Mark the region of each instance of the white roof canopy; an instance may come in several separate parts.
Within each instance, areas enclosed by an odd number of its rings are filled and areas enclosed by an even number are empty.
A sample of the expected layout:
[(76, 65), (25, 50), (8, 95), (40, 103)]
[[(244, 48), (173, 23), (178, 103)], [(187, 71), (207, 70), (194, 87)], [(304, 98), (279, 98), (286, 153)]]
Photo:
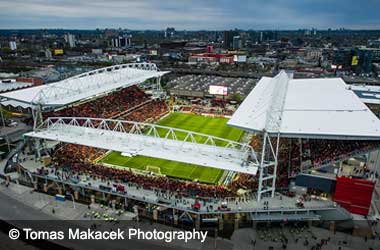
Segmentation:
[(380, 104), (380, 86), (362, 85), (349, 85), (350, 89), (365, 103), (372, 104)]
[(234, 114), (228, 123), (229, 125), (250, 131), (258, 132), (279, 133), (284, 137), (300, 137), (334, 139), (380, 139), (380, 121), (358, 97), (354, 92), (350, 90), (348, 85), (340, 78), (319, 79), (293, 79), (283, 71), (273, 78), (263, 77)]
[(9, 82), (4, 82), (0, 81), (0, 92), (4, 92), (19, 89), (29, 87), (33, 85), (32, 83), (24, 82), (19, 82), (15, 81)]
[[(193, 164), (202, 166), (209, 167), (255, 175), (258, 169), (258, 162), (257, 157), (251, 146), (221, 138), (195, 132), (151, 124), (119, 120), (93, 118), (73, 117), (49, 117), (40, 127), (32, 132), (24, 134), (24, 136), (76, 144), (123, 152), (130, 156), (139, 155)], [(217, 146), (222, 143), (226, 144), (223, 146)], [(183, 138), (180, 136), (187, 135)]]
[(144, 82), (145, 80), (156, 77), (159, 77), (169, 72), (164, 72), (158, 71), (157, 67), (153, 64), (144, 63), (136, 64), (131, 64), (117, 65), (92, 71), (57, 82), (49, 84), (28, 88), (0, 94), (1, 97), (11, 100), (24, 103), (30, 105), (40, 104), (44, 106), (62, 106), (105, 93), (112, 91), (119, 88), (123, 88)]

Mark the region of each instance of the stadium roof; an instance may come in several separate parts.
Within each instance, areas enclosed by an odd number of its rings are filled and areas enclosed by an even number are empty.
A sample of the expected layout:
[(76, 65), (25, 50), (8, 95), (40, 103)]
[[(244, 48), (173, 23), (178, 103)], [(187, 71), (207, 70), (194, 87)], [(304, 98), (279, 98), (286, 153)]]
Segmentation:
[(0, 81), (0, 93), (23, 88), (29, 87), (33, 85), (32, 83), (20, 82), (12, 81), (8, 82)]
[(283, 71), (273, 78), (263, 77), (237, 110), (229, 121), (228, 125), (255, 132), (280, 133), (282, 137), (300, 137), (328, 139), (380, 139), (380, 121), (348, 86), (341, 78), (317, 79), (294, 79)]
[[(251, 146), (233, 141), (195, 132), (152, 124), (134, 122), (121, 120), (75, 117), (49, 117), (39, 128), (31, 132), (24, 134), (24, 136), (50, 140), (82, 145), (116, 151), (125, 153), (131, 156), (139, 155), (157, 158), (232, 171), (255, 175), (258, 170), (258, 162), (257, 157)], [(220, 143), (225, 143), (225, 146), (218, 146)], [(148, 132), (143, 133), (144, 130)]]
[(24, 103), (28, 105), (35, 105), (40, 104), (44, 106), (58, 107), (63, 106), (85, 99), (115, 90), (115, 89), (128, 87), (143, 82), (148, 79), (161, 76), (169, 72), (164, 72), (158, 71), (157, 67), (153, 64), (144, 63), (142, 64), (131, 64), (117, 65), (99, 69), (82, 74), (60, 81), (53, 83), (14, 91), (0, 94), (1, 97), (18, 102)]
[(349, 87), (364, 103), (373, 104), (380, 104), (380, 86), (360, 85), (350, 85)]

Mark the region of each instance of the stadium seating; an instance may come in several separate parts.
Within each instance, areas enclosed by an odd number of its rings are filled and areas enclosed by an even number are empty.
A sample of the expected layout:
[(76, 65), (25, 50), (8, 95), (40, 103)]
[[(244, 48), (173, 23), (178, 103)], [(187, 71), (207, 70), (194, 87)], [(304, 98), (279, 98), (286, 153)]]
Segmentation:
[(116, 116), (122, 112), (126, 111), (131, 108), (137, 105), (145, 102), (149, 100), (148, 96), (141, 90), (137, 86), (132, 86), (127, 88), (120, 90), (99, 98), (77, 105), (72, 106), (58, 111), (46, 113), (44, 117), (82, 117), (105, 118), (111, 118)]
[(161, 117), (169, 111), (169, 109), (165, 101), (161, 100), (153, 100), (153, 101), (132, 112), (122, 116), (121, 118), (126, 120), (140, 122), (144, 122), (148, 120), (149, 118), (150, 122), (158, 121)]
[(252, 90), (256, 83), (256, 79), (240, 78), (233, 78), (216, 76), (208, 75), (186, 75), (174, 79), (169, 82), (168, 85), (169, 88), (175, 90), (183, 90), (188, 91), (203, 92), (208, 93), (209, 86), (212, 85), (224, 86), (228, 87), (228, 91), (232, 93), (236, 93), (242, 96), (247, 96), (251, 90)]
[(60, 169), (62, 167), (69, 167), (71, 174), (65, 177), (70, 178), (75, 175), (87, 176), (104, 181), (113, 181), (140, 186), (142, 188), (150, 190), (157, 189), (175, 192), (177, 196), (192, 197), (232, 197), (236, 194), (223, 186), (213, 185), (208, 185), (192, 182), (182, 181), (160, 176), (145, 175), (133, 173), (127, 169), (121, 169), (109, 168), (91, 163), (91, 161), (98, 157), (99, 153), (92, 148), (69, 144), (66, 146), (61, 148), (54, 153), (53, 160), (56, 165), (56, 169)]
[(307, 162), (311, 165), (307, 168), (315, 168), (339, 160), (344, 160), (356, 154), (369, 151), (371, 149), (379, 147), (379, 143), (375, 141), (352, 141), (328, 140), (306, 139), (302, 140), (302, 151), (301, 148), (300, 141), (282, 138), (280, 145), (280, 152), (277, 182), (277, 186), (284, 187), (288, 186), (288, 177), (295, 177), (301, 170), (301, 162)]

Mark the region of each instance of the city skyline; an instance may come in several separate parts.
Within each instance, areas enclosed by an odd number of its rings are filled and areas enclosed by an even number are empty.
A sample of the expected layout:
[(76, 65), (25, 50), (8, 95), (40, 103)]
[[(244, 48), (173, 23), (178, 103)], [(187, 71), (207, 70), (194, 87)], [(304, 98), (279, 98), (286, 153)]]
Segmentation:
[(330, 28), (365, 29), (380, 29), (380, 18), (377, 14), (378, 1), (370, 0), (360, 2), (351, 0), (345, 1), (339, 0), (331, 2), (326, 0), (308, 1), (297, 0), (293, 1), (270, 0), (264, 1), (259, 0), (254, 1), (242, 0), (233, 2), (220, 0), (210, 1), (189, 0), (177, 1), (171, 0), (159, 3), (151, 0), (138, 0), (122, 1), (117, 0), (103, 1), (95, 0), (91, 1), (85, 0), (74, 1), (70, 0), (61, 1), (35, 0), (26, 1), (14, 0), (0, 0), (0, 29), (36, 29), (40, 28), (79, 29), (112, 28), (123, 28), (139, 30), (160, 30), (170, 26), (180, 30), (197, 30), (252, 29), (267, 29), (276, 30), (308, 28), (326, 29)]

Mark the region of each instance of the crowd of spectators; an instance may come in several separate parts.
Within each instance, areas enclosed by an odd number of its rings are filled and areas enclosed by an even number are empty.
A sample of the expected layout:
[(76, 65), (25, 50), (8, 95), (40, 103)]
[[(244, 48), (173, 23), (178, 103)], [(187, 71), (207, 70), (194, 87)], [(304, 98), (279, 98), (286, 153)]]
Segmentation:
[(347, 140), (343, 141), (339, 140), (328, 140), (306, 139), (302, 140), (286, 139), (281, 139), (277, 182), (277, 186), (287, 186), (288, 182), (288, 177), (295, 177), (301, 170), (301, 165), (306, 169), (322, 166), (339, 160), (343, 160), (360, 153), (366, 152), (374, 148), (379, 148), (379, 141), (355, 141)]
[(240, 173), (237, 178), (238, 179), (233, 180), (230, 185), (231, 190), (237, 191), (238, 189), (251, 190), (257, 190), (258, 186), (258, 177), (253, 175), (246, 174)]
[[(145, 174), (135, 173), (127, 169), (108, 168), (101, 165), (97, 165), (94, 161), (105, 153), (105, 150), (71, 144), (67, 144), (54, 152), (53, 161), (56, 165), (58, 170), (61, 167), (69, 168), (72, 174), (78, 176), (88, 176), (94, 180), (100, 180), (104, 182), (113, 182), (131, 185), (149, 190), (166, 190), (174, 193), (176, 197), (204, 197), (217, 198), (236, 197), (239, 189), (256, 191), (258, 187), (258, 176), (243, 174), (238, 174), (236, 178), (227, 186), (217, 185), (209, 185), (193, 182), (169, 178), (164, 176), (158, 176), (151, 174)], [(341, 157), (343, 153), (349, 154), (351, 152), (359, 150), (363, 150), (376, 145), (372, 142), (354, 142), (348, 146), (337, 141), (328, 141), (324, 140), (319, 142), (312, 140), (304, 141), (302, 146), (310, 145), (310, 156), (316, 156), (323, 152), (326, 154), (324, 160), (333, 160), (332, 156)], [(288, 186), (289, 176), (289, 171), (296, 171), (299, 167), (297, 155), (299, 156), (300, 152), (299, 141), (295, 141), (283, 140), (280, 145), (281, 162), (279, 161), (276, 185), (278, 187), (284, 187)], [(292, 163), (295, 167), (289, 169), (289, 158), (296, 157), (296, 161)], [(165, 105), (161, 102), (155, 102), (151, 104), (155, 106)], [(319, 151), (315, 152), (312, 149), (320, 144)]]
[(169, 108), (164, 100), (153, 100), (153, 101), (135, 110), (134, 111), (122, 116), (122, 119), (130, 121), (143, 122), (147, 121), (152, 122), (158, 121), (162, 116), (169, 112)]
[(72, 106), (58, 111), (46, 113), (45, 116), (48, 117), (82, 117), (105, 118), (112, 118), (123, 112), (128, 110), (132, 108), (149, 100), (149, 97), (140, 89), (136, 86), (132, 86), (121, 90), (116, 91), (104, 96), (91, 101), (86, 102), (81, 104)]
[(200, 114), (207, 114), (221, 116), (232, 116), (233, 112), (235, 111), (234, 109), (230, 109), (218, 107), (210, 106), (212, 107), (194, 106), (192, 110), (193, 113)]
[(254, 134), (251, 139), (250, 144), (250, 145), (253, 149), (254, 150), (256, 151), (254, 152), (260, 152), (260, 150), (262, 147), (262, 137), (260, 135), (256, 134)]
[(313, 140), (309, 139), (303, 144), (305, 148), (309, 148), (310, 152), (310, 159), (313, 166), (317, 166), (322, 165), (335, 160), (343, 159), (358, 153), (365, 152), (373, 148), (379, 147), (379, 141), (358, 141), (326, 140)]
[(176, 193), (176, 195), (187, 197), (216, 197), (220, 198), (231, 197), (235, 194), (226, 188), (227, 187), (216, 185), (209, 185), (193, 182), (176, 180), (162, 176), (138, 174), (133, 172), (126, 168), (124, 169), (104, 167), (104, 166), (91, 163), (91, 160), (98, 157), (98, 152), (92, 151), (87, 147), (82, 147), (83, 150), (79, 151), (71, 150), (74, 149), (69, 145), (68, 150), (64, 150), (67, 148), (62, 148), (56, 151), (54, 155), (53, 161), (56, 165), (56, 168), (64, 167), (70, 169), (71, 173), (77, 176), (87, 175), (93, 180), (100, 180), (104, 182), (114, 182), (135, 185), (148, 190), (158, 189), (170, 191)]
[(145, 189), (159, 189), (171, 191), (181, 196), (188, 197), (205, 197), (216, 198), (235, 197), (239, 189), (256, 190), (258, 182), (256, 176), (245, 174), (241, 174), (227, 186), (217, 185), (211, 185), (174, 179), (163, 176), (146, 175), (134, 173), (127, 169), (119, 169), (106, 167), (96, 164), (95, 160), (105, 154), (105, 150), (84, 146), (72, 144), (67, 144), (54, 151), (53, 155), (53, 161), (58, 169), (62, 167), (68, 168), (74, 175), (87, 175), (94, 179), (98, 179), (104, 181), (113, 181), (132, 184), (139, 186)]
[[(301, 164), (303, 164), (305, 168), (311, 168), (320, 166), (334, 161), (346, 159), (351, 156), (359, 153), (368, 151), (379, 146), (379, 141), (353, 141), (347, 140), (343, 141), (333, 140), (327, 140), (307, 139), (303, 140), (293, 139), (281, 138), (279, 148), (278, 166), (277, 170), (276, 187), (280, 188), (289, 186), (289, 178), (297, 175), (301, 170)], [(238, 182), (234, 184), (234, 185), (244, 188), (257, 188), (258, 178), (257, 176), (253, 176), (241, 174), (240, 173)], [(261, 152), (262, 137), (254, 135), (250, 143), (256, 152)]]
[(97, 148), (79, 145), (73, 144), (67, 144), (63, 146), (54, 151), (54, 155), (53, 155), (57, 162), (65, 162), (69, 163), (74, 162), (86, 163), (90, 163), (94, 161), (106, 153), (106, 150), (101, 149)]
[(291, 177), (296, 176), (301, 170), (301, 165), (306, 169), (322, 166), (339, 160), (343, 160), (360, 153), (366, 152), (374, 148), (379, 147), (379, 141), (372, 141), (332, 140), (310, 139), (299, 140), (287, 139), (282, 139), (280, 144), (279, 171), (280, 169), (279, 175), (281, 175), (285, 172)]
[(135, 185), (140, 186), (145, 189), (160, 189), (175, 192), (179, 195), (186, 197), (205, 197), (216, 198), (235, 197), (239, 189), (252, 190), (257, 190), (257, 177), (252, 175), (245, 174), (241, 174), (227, 186), (217, 185), (212, 185), (204, 184), (182, 180), (173, 179), (163, 176), (146, 175), (134, 173), (127, 169), (119, 169), (106, 167), (96, 164), (95, 160), (105, 154), (105, 150), (90, 147), (71, 144), (67, 144), (54, 151), (53, 160), (58, 170), (61, 167), (69, 168), (75, 175), (88, 175), (92, 178), (98, 179), (104, 181), (114, 181), (124, 183), (131, 183)]
[[(126, 169), (122, 169), (106, 168), (102, 166), (94, 164), (94, 160), (105, 154), (105, 150), (70, 144), (67, 145), (55, 151), (54, 157), (57, 165), (72, 166), (72, 171), (78, 174), (87, 174), (105, 181), (111, 180), (120, 182), (131, 183), (140, 186), (145, 189), (159, 189), (173, 191), (180, 195), (185, 196), (216, 197), (220, 198), (236, 196), (236, 192), (240, 189), (251, 190), (257, 190), (258, 184), (258, 176), (243, 174), (238, 174), (236, 178), (227, 186), (209, 185), (173, 179), (161, 176), (136, 174)], [(289, 183), (289, 177), (295, 176), (300, 170), (301, 160), (312, 162), (312, 166), (317, 166), (340, 158), (344, 158), (354, 153), (361, 152), (369, 149), (378, 146), (378, 142), (366, 141), (350, 141), (320, 140), (303, 140), (281, 139), (279, 148), (280, 152), (276, 183), (276, 187), (287, 187)], [(144, 121), (148, 118), (162, 115), (168, 111), (168, 107), (164, 101), (152, 101), (152, 102), (132, 112), (123, 118), (136, 121)], [(259, 146), (261, 142), (259, 137), (255, 136), (251, 142), (251, 146)], [(301, 142), (304, 153), (301, 152), (301, 146)]]

